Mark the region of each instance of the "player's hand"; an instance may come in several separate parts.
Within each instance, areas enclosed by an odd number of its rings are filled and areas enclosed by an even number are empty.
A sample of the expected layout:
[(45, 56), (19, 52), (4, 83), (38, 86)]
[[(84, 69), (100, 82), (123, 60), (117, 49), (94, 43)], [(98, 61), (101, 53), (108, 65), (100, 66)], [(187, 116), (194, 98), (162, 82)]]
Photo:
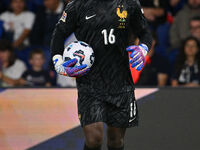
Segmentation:
[(129, 52), (131, 52), (130, 58), (131, 57), (130, 63), (132, 68), (136, 68), (137, 71), (141, 71), (144, 66), (145, 56), (147, 55), (148, 51), (148, 47), (144, 44), (140, 44), (139, 46), (133, 45), (134, 46), (129, 46), (126, 50)]
[(74, 67), (77, 62), (77, 59), (72, 59), (68, 61), (64, 62), (61, 55), (56, 55), (53, 57), (53, 61), (55, 68), (56, 72), (61, 75), (72, 77), (79, 77), (84, 75), (87, 74), (90, 69), (86, 67), (88, 66), (87, 65), (83, 65), (75, 67)]

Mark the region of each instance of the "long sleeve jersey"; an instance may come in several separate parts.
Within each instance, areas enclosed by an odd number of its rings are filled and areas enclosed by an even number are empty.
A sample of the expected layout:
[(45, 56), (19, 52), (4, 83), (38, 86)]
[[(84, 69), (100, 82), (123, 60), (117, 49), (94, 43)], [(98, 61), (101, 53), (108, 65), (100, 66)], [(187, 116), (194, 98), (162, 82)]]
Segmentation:
[(129, 66), (129, 62), (128, 53), (126, 49), (129, 45), (130, 38), (134, 35), (140, 39), (140, 42), (147, 45), (150, 50), (152, 42), (152, 37), (150, 31), (149, 33), (147, 22), (143, 14), (140, 4), (138, 0), (74, 0), (67, 5), (62, 17), (56, 26), (53, 36), (51, 46), (51, 50), (52, 56), (58, 54), (62, 55), (64, 50), (64, 41), (73, 31), (77, 39), (77, 40), (86, 42), (92, 47), (94, 51), (95, 61), (89, 73), (82, 77), (77, 78), (77, 84), (79, 92), (107, 94), (121, 93), (130, 91), (134, 90), (134, 86), (131, 75)]

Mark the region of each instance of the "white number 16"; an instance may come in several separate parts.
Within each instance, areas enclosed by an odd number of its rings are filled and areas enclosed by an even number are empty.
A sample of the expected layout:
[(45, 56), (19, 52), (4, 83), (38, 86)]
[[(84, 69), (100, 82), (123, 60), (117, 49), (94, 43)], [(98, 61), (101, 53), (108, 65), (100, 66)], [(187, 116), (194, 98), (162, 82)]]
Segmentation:
[(114, 44), (116, 39), (115, 40), (114, 29), (111, 29), (109, 34), (108, 36), (108, 32), (105, 28), (103, 31), (102, 29), (102, 33), (104, 37), (104, 44), (107, 45), (110, 43), (110, 44)]

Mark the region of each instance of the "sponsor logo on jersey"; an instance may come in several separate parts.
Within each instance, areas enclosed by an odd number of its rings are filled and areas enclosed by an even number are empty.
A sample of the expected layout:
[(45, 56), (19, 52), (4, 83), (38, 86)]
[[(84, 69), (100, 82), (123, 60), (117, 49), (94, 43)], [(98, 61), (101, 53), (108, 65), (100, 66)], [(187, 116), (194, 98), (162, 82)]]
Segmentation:
[(67, 13), (64, 11), (60, 20), (64, 22), (65, 22), (67, 17)]
[(85, 19), (88, 20), (96, 16), (96, 14), (95, 14), (91, 16), (86, 16)]
[(116, 12), (118, 17), (121, 18), (119, 20), (120, 24), (119, 24), (118, 28), (125, 28), (126, 23), (126, 19), (128, 14), (126, 10), (124, 10), (124, 6), (123, 5), (119, 5), (117, 8)]

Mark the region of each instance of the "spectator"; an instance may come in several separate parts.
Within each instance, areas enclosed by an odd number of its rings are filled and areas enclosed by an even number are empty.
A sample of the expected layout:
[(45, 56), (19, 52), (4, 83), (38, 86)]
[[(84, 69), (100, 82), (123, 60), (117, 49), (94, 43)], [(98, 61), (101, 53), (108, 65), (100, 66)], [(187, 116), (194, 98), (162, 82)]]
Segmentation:
[(190, 24), (190, 31), (192, 36), (198, 39), (199, 43), (200, 41), (200, 16), (196, 17), (195, 17), (191, 19)]
[(144, 12), (145, 17), (148, 19), (151, 29), (151, 30), (157, 34), (158, 40), (159, 41), (155, 49), (156, 51), (156, 53), (158, 53), (161, 55), (166, 56), (169, 43), (169, 39), (168, 32), (169, 34), (170, 25), (168, 22), (167, 13), (168, 15), (167, 9), (169, 4), (168, 0), (141, 0), (141, 2)]
[(5, 40), (0, 40), (0, 59), (1, 65), (0, 74), (0, 78), (1, 86), (4, 87), (13, 86), (18, 85), (18, 82), (16, 80), (20, 78), (26, 69), (26, 67), (24, 63), (20, 60), (16, 58), (10, 42), (9, 42)]
[(172, 48), (176, 48), (180, 47), (181, 43), (181, 41), (190, 36), (190, 32), (189, 23), (192, 17), (193, 18), (195, 16), (200, 16), (200, 0), (188, 0), (188, 2), (180, 12), (179, 10), (179, 12), (175, 18), (174, 22), (170, 30), (170, 41)]
[(175, 70), (172, 81), (172, 86), (186, 86), (190, 87), (199, 86), (200, 82), (200, 47), (199, 43), (197, 39), (193, 37), (190, 37), (186, 39), (183, 44), (183, 48), (181, 50), (178, 58), (177, 63), (175, 67)]
[(144, 14), (148, 21), (150, 22), (153, 27), (157, 27), (158, 25), (166, 22), (166, 18), (167, 12), (166, 10), (168, 6), (168, 0), (140, 0), (142, 6), (144, 11)]
[(177, 12), (181, 10), (183, 7), (186, 1), (187, 0), (169, 0), (169, 10), (173, 17), (174, 16), (175, 16)]
[(32, 67), (32, 69), (25, 71), (20, 80), (22, 81), (18, 82), (22, 84), (20, 85), (33, 86), (42, 86), (51, 87), (50, 80), (49, 72), (45, 70), (43, 70), (43, 67), (45, 59), (43, 51), (39, 49), (36, 49), (30, 53), (30, 56), (29, 61)]
[(37, 45), (50, 46), (51, 37), (54, 29), (62, 14), (64, 7), (64, 3), (59, 0), (44, 0), (44, 2), (45, 8), (42, 8), (37, 12), (36, 19), (33, 30), (31, 34), (31, 42), (33, 45)]
[[(148, 54), (145, 59), (145, 66), (142, 72), (134, 71), (132, 72), (133, 76), (133, 80), (138, 83), (135, 85), (149, 86), (164, 86), (167, 84), (169, 71), (169, 66), (168, 62), (166, 58), (160, 55), (154, 50), (156, 43), (156, 39), (154, 38), (152, 46), (152, 48)], [(139, 73), (140, 75), (138, 76), (137, 74)], [(138, 81), (138, 82), (136, 81), (137, 79)]]
[(29, 44), (28, 38), (30, 31), (31, 31), (34, 20), (34, 14), (28, 11), (25, 11), (25, 0), (11, 0), (11, 11), (7, 11), (0, 15), (0, 19), (4, 22), (4, 29), (8, 38), (13, 42), (13, 47), (17, 48), (30, 45)]

